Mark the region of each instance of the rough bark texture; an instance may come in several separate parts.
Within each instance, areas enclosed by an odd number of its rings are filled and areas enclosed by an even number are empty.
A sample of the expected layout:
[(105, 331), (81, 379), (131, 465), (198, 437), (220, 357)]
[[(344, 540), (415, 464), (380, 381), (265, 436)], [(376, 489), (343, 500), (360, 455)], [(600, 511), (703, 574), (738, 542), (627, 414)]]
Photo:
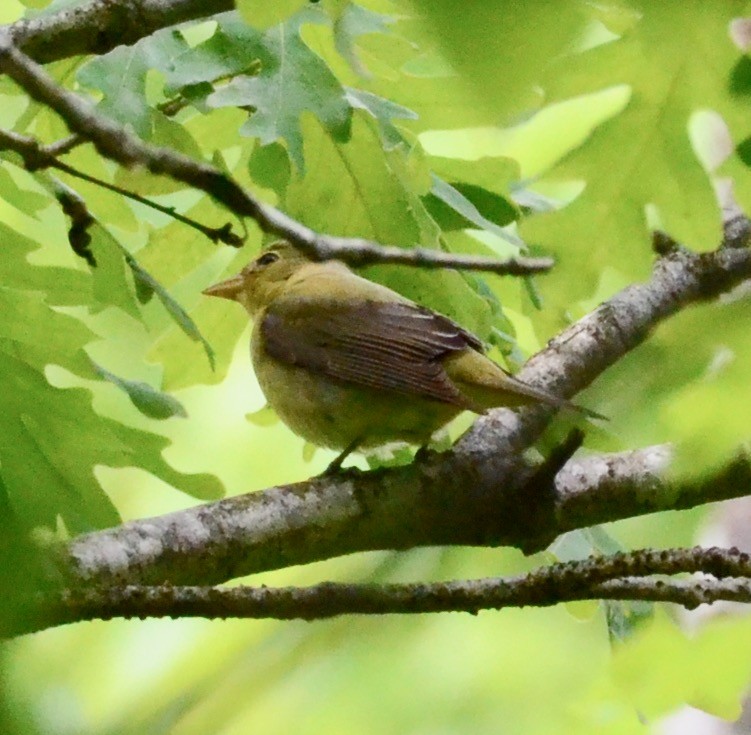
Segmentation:
[[(268, 611), (269, 599), (282, 605), (279, 617), (306, 616), (288, 605), (295, 595), (258, 592), (223, 596), (217, 591), (183, 590), (182, 597), (163, 587), (148, 592), (124, 586), (118, 599), (114, 585), (208, 585), (255, 572), (371, 549), (398, 549), (437, 544), (514, 545), (531, 552), (542, 548), (563, 531), (658, 510), (680, 508), (748, 493), (751, 470), (747, 457), (738, 457), (712, 479), (677, 487), (663, 480), (670, 458), (670, 447), (653, 447), (620, 454), (572, 459), (556, 474), (556, 462), (535, 468), (525, 455), (552, 417), (545, 407), (514, 412), (499, 409), (480, 419), (452, 450), (441, 455), (423, 454), (410, 466), (387, 471), (342, 474), (242, 496), (76, 538), (59, 553), (59, 570), (74, 588), (84, 583), (106, 587), (88, 595), (62, 594), (58, 606), (46, 607), (50, 622), (125, 614), (123, 599), (132, 614), (154, 614), (152, 606), (171, 596), (173, 608), (163, 614), (205, 614), (209, 600), (229, 614), (235, 609)], [(56, 84), (39, 64), (79, 54), (102, 53), (122, 44), (130, 44), (159, 29), (232, 8), (227, 0), (95, 0), (82, 6), (6, 27), (0, 31), (0, 71), (10, 75), (29, 95), (58, 113), (76, 135), (93, 143), (101, 155), (127, 166), (138, 165), (206, 192), (238, 215), (252, 217), (264, 230), (285, 236), (322, 257), (345, 253), (355, 262), (404, 262), (405, 252), (356, 239), (322, 236), (262, 202), (221, 171), (208, 164), (144, 142), (94, 110), (78, 96)], [(746, 247), (750, 223), (739, 216), (728, 223), (724, 244), (716, 252), (698, 255), (685, 252), (661, 236), (654, 243), (661, 256), (648, 283), (628, 287), (554, 339), (522, 369), (519, 378), (565, 398), (574, 395), (646, 338), (656, 325), (690, 303), (713, 298), (751, 277), (751, 253)], [(659, 580), (587, 579), (589, 587), (566, 586), (559, 578), (546, 577), (515, 598), (518, 604), (548, 604), (565, 599), (630, 596), (695, 604), (712, 598), (697, 582), (661, 591)], [(511, 604), (506, 580), (492, 580), (492, 584), (468, 583), (440, 591), (411, 587), (407, 606), (416, 612), (424, 600), (439, 600), (438, 609), (479, 609), (478, 592), (489, 593), (485, 607)], [(323, 586), (306, 596), (308, 618), (317, 603), (323, 615), (365, 610), (369, 604), (400, 612), (378, 590), (360, 589), (360, 603), (352, 590)], [(715, 588), (728, 599), (750, 599), (748, 584), (730, 580)], [(436, 256), (414, 251), (411, 264), (445, 266)]]
[(94, 0), (81, 6), (63, 10), (31, 20), (18, 22), (11, 26), (13, 42), (33, 59), (41, 63), (46, 63), (77, 55), (102, 54), (120, 45), (130, 45), (160, 29), (184, 22), (202, 18), (235, 8), (233, 0)]
[[(31, 597), (21, 608), (21, 614), (0, 633), (18, 634), (75, 621), (119, 617), (154, 617), (263, 618), (315, 620), (346, 614), (391, 614), (453, 612), (469, 612), (510, 607), (555, 605), (563, 601), (590, 599), (628, 599), (669, 601), (691, 608), (718, 600), (751, 602), (751, 566), (748, 555), (737, 550), (697, 547), (690, 549), (643, 550), (550, 565), (521, 576), (429, 583), (385, 584), (349, 584), (326, 582), (303, 588), (234, 587), (228, 588), (165, 585), (70, 589)], [(686, 581), (655, 577), (701, 571), (704, 576)]]
[[(528, 552), (542, 549), (560, 532), (613, 520), (747, 494), (751, 470), (745, 456), (737, 459), (715, 478), (697, 485), (674, 487), (664, 481), (661, 473), (669, 461), (668, 447), (572, 460), (557, 476), (554, 487), (540, 487), (524, 455), (551, 416), (545, 407), (519, 411), (497, 410), (479, 419), (450, 452), (421, 457), (408, 467), (365, 473), (348, 473), (236, 497), (162, 517), (138, 521), (111, 530), (80, 537), (71, 543), (62, 566), (70, 580), (101, 584), (123, 583), (152, 584), (168, 579), (177, 584), (211, 584), (249, 573), (371, 549), (401, 549), (424, 545), (515, 545)], [(678, 250), (658, 260), (650, 282), (625, 289), (551, 342), (547, 348), (531, 359), (521, 374), (522, 379), (568, 397), (641, 342), (658, 322), (690, 303), (717, 295), (751, 275), (751, 251), (724, 247), (713, 254), (695, 255)]]

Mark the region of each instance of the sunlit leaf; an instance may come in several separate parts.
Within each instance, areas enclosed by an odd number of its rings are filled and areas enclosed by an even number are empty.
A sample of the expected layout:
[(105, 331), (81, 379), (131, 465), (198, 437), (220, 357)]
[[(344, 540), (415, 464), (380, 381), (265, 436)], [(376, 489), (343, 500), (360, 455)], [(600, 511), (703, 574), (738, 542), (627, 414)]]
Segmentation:
[(237, 9), (242, 17), (252, 27), (265, 30), (272, 26), (287, 20), (306, 5), (309, 0), (282, 0), (272, 3), (268, 3), (261, 0), (238, 0)]
[(251, 108), (252, 114), (241, 130), (244, 135), (258, 137), (263, 146), (281, 139), (286, 142), (291, 160), (298, 169), (304, 169), (299, 115), (306, 111), (313, 112), (334, 138), (343, 139), (349, 134), (350, 111), (342, 87), (327, 67), (300, 38), (300, 27), (307, 22), (324, 22), (326, 18), (312, 9), (297, 14), (286, 23), (274, 26), (262, 33), (240, 22), (231, 15), (222, 16), (221, 27), (209, 40), (178, 58), (168, 81), (175, 88), (223, 78), (231, 80), (209, 96), (207, 102), (213, 109), (227, 106)]

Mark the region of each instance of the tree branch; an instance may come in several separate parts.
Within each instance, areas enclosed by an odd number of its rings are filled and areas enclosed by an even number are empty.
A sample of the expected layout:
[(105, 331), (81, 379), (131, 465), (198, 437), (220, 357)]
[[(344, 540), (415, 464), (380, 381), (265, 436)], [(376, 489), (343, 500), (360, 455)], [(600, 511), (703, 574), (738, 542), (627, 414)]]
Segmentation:
[(89, 54), (103, 54), (121, 45), (130, 45), (160, 29), (188, 21), (195, 20), (233, 9), (234, 0), (93, 0), (88, 3), (30, 20), (22, 20), (9, 26), (13, 42), (29, 56), (40, 63), (47, 63), (73, 56)]
[(712, 474), (695, 480), (675, 483), (665, 479), (672, 456), (672, 448), (666, 444), (644, 449), (609, 455), (599, 455), (581, 459), (566, 466), (556, 478), (556, 515), (559, 532), (664, 510), (681, 510), (707, 503), (721, 501), (751, 495), (751, 459), (743, 452)]
[[(675, 488), (662, 475), (669, 460), (669, 449), (660, 447), (622, 454), (572, 460), (557, 477), (555, 492), (537, 494), (529, 484), (536, 471), (524, 458), (524, 450), (535, 441), (552, 412), (542, 406), (514, 412), (500, 408), (477, 420), (472, 428), (448, 453), (424, 455), (407, 467), (357, 474), (351, 472), (235, 497), (156, 518), (141, 520), (75, 539), (64, 552), (60, 567), (73, 583), (86, 582), (99, 585), (137, 583), (155, 584), (169, 578), (174, 584), (213, 584), (246, 574), (365, 550), (409, 548), (424, 545), (515, 545), (528, 552), (542, 549), (563, 531), (647, 513), (748, 494), (751, 483), (751, 464), (743, 455), (712, 479)], [(522, 379), (568, 397), (646, 338), (655, 325), (689, 303), (715, 296), (751, 276), (751, 251), (727, 247), (708, 254), (691, 254), (679, 249), (658, 260), (649, 283), (628, 287), (571, 327), (530, 360), (521, 373)]]
[[(522, 451), (532, 445), (550, 418), (549, 409), (537, 408), (513, 413), (499, 409), (480, 419), (452, 451), (392, 471), (321, 479), (266, 491), (76, 539), (63, 554), (61, 565), (68, 578), (108, 584), (138, 581), (220, 581), (246, 573), (365, 549), (400, 548), (436, 543), (513, 544), (529, 551), (543, 547), (559, 531), (674, 506), (676, 489), (667, 486), (661, 476), (660, 449), (571, 462), (556, 479), (556, 491), (550, 499), (528, 498), (535, 470), (522, 458)], [(33, 96), (59, 113), (74, 133), (91, 140), (102, 154), (127, 166), (140, 165), (206, 192), (240, 216), (252, 216), (265, 231), (286, 237), (318, 258), (339, 257), (359, 264), (376, 260), (421, 265), (511, 269), (499, 272), (524, 272), (523, 267), (549, 267), (549, 263), (480, 261), (428, 251), (389, 249), (361, 239), (321, 236), (261, 201), (213, 166), (141, 141), (57, 84), (27, 55), (43, 62), (77, 53), (106, 51), (118, 44), (137, 40), (159, 28), (229, 8), (231, 4), (193, 0), (96, 0), (84, 6), (3, 29), (0, 67)], [(653, 326), (688, 304), (718, 295), (751, 276), (747, 221), (737, 219), (734, 234), (729, 227), (724, 249), (698, 256), (667, 246), (649, 282), (622, 291), (553, 341), (527, 364), (519, 377), (565, 397), (574, 394), (646, 338)], [(679, 508), (704, 501), (707, 492), (714, 499), (745, 494), (750, 465), (744, 456), (720, 473), (714, 484), (677, 489)], [(588, 474), (593, 483), (571, 491), (578, 472)]]
[(386, 246), (360, 238), (348, 238), (319, 234), (259, 199), (215, 166), (192, 159), (174, 150), (146, 143), (112, 120), (98, 113), (87, 101), (57, 84), (43, 68), (15, 46), (7, 27), (0, 34), (0, 72), (7, 74), (34, 99), (58, 113), (73, 133), (93, 143), (100, 154), (126, 167), (143, 166), (153, 174), (164, 175), (208, 194), (239, 217), (251, 217), (265, 231), (288, 239), (314, 258), (319, 260), (340, 259), (356, 265), (379, 262), (423, 267), (468, 269), (494, 272), (503, 275), (526, 275), (548, 271), (553, 265), (552, 259), (519, 257), (501, 261), (494, 258), (452, 254), (421, 248), (406, 249)]
[(42, 147), (45, 153), (54, 158), (64, 155), (70, 152), (75, 148), (87, 142), (76, 135), (69, 135), (64, 138), (54, 142), (46, 146)]
[[(474, 614), (481, 610), (529, 606), (548, 606), (574, 600), (597, 599), (631, 599), (674, 602), (691, 608), (718, 600), (751, 602), (751, 562), (748, 555), (737, 550), (696, 547), (692, 549), (643, 550), (550, 565), (521, 576), (432, 583), (400, 584), (348, 584), (328, 582), (305, 588), (234, 587), (230, 588), (160, 585), (73, 589), (36, 596), (8, 635), (14, 635), (66, 623), (96, 619), (146, 617), (265, 618), (314, 620), (348, 614), (404, 614), (450, 612), (468, 612)], [(686, 581), (655, 579), (653, 575), (674, 575), (681, 573), (700, 573), (714, 577)]]
[[(489, 527), (511, 539), (505, 543), (525, 546), (525, 526), (539, 529), (540, 515), (526, 518), (520, 530), (503, 513), (519, 516), (500, 486), (484, 507), (491, 519), (482, 519), (469, 487), (458, 487), (437, 476), (438, 487), (426, 478), (416, 486), (404, 478), (410, 467), (396, 471), (363, 473), (360, 477), (324, 478), (236, 497), (155, 518), (140, 520), (77, 538), (63, 549), (60, 567), (69, 585), (157, 584), (166, 578), (176, 584), (213, 584), (241, 576), (366, 550), (401, 549), (431, 545), (497, 545), (505, 542), (486, 535)], [(556, 478), (553, 512), (544, 516), (549, 540), (566, 531), (658, 511), (692, 507), (707, 502), (749, 495), (751, 484), (751, 462), (741, 457), (721, 472), (698, 483), (676, 486), (663, 478), (670, 454), (666, 446), (641, 450), (572, 460)], [(535, 511), (533, 498), (528, 498), (522, 512)], [(419, 478), (419, 468), (411, 467), (413, 478)]]
[(53, 168), (76, 178), (83, 180), (144, 205), (169, 216), (187, 226), (199, 232), (215, 243), (220, 242), (235, 247), (241, 247), (244, 243), (243, 238), (233, 232), (229, 222), (217, 228), (207, 226), (176, 211), (174, 207), (165, 206), (138, 194), (83, 172), (57, 159), (57, 155), (65, 153), (72, 147), (86, 141), (74, 135), (49, 146), (42, 146), (36, 139), (10, 131), (0, 129), (0, 150), (11, 150), (21, 156), (25, 168), (31, 172), (44, 168)]

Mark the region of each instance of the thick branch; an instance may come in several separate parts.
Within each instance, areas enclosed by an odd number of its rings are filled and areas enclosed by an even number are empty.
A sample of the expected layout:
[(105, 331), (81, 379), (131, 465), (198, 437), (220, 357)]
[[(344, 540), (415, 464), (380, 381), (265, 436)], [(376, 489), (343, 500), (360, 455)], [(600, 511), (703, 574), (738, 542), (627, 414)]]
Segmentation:
[(569, 463), (556, 477), (556, 507), (559, 532), (633, 516), (641, 515), (663, 510), (680, 510), (711, 502), (733, 499), (751, 494), (751, 461), (746, 454), (741, 454), (714, 473), (696, 480), (675, 483), (664, 479), (672, 457), (672, 448), (667, 444), (644, 449), (609, 455), (597, 455)]
[[(76, 589), (38, 596), (9, 634), (16, 634), (76, 621), (122, 617), (149, 617), (264, 618), (313, 620), (347, 614), (405, 614), (461, 611), (475, 614), (480, 610), (530, 606), (548, 606), (572, 600), (599, 599), (631, 599), (675, 602), (690, 608), (718, 600), (751, 601), (751, 563), (748, 555), (735, 550), (696, 548), (692, 549), (646, 550), (551, 565), (517, 577), (468, 580), (425, 584), (348, 584), (325, 582), (308, 588), (139, 586)], [(653, 575), (669, 575), (697, 572), (714, 576), (687, 581), (655, 579)]]
[[(530, 551), (541, 547), (563, 529), (670, 506), (673, 496), (649, 502), (623, 490), (624, 504), (603, 510), (610, 496), (602, 492), (596, 507), (587, 508), (583, 493), (566, 495), (535, 492), (532, 472), (521, 453), (532, 444), (551, 417), (545, 408), (512, 413), (500, 409), (481, 419), (451, 452), (390, 472), (316, 480), (157, 519), (137, 522), (116, 530), (77, 539), (71, 546), (67, 572), (74, 577), (110, 582), (118, 578), (128, 581), (219, 581), (238, 574), (370, 548), (399, 548), (434, 543), (514, 544)], [(57, 111), (75, 133), (91, 140), (102, 154), (125, 165), (140, 165), (207, 192), (238, 215), (254, 217), (263, 229), (290, 239), (318, 257), (346, 257), (357, 262), (368, 262), (370, 248), (391, 263), (400, 258), (424, 260), (424, 253), (382, 249), (376, 244), (355, 239), (321, 236), (264, 203), (213, 166), (141, 141), (57, 84), (15, 44), (42, 61), (89, 49), (93, 35), (76, 47), (73, 36), (83, 37), (101, 22), (99, 51), (117, 43), (106, 34), (117, 25), (117, 42), (135, 39), (160, 27), (226, 8), (215, 3), (132, 0), (127, 4), (99, 0), (81, 8), (5, 29), (0, 56), (0, 69), (10, 75), (36, 99)], [(690, 303), (722, 293), (751, 275), (751, 257), (745, 248), (728, 247), (702, 256), (671, 249), (658, 263), (650, 282), (623, 291), (556, 339), (526, 365), (520, 377), (566, 397), (574, 394), (643, 340), (656, 324)], [(131, 37), (116, 12), (124, 7), (139, 16)], [(52, 39), (61, 56), (45, 55), (42, 39)], [(746, 242), (749, 224), (743, 219), (741, 238), (728, 237), (728, 243)], [(732, 469), (745, 479), (748, 465), (743, 459)], [(684, 506), (700, 500), (697, 491), (683, 495)], [(519, 273), (519, 263), (501, 265)]]
[[(63, 566), (72, 578), (97, 584), (158, 583), (169, 578), (174, 584), (215, 583), (254, 572), (365, 550), (408, 548), (427, 544), (516, 545), (528, 552), (543, 548), (560, 532), (601, 522), (748, 494), (751, 469), (743, 457), (717, 477), (689, 487), (676, 488), (665, 482), (661, 473), (669, 458), (665, 447), (570, 462), (557, 479), (555, 492), (538, 492), (529, 484), (535, 473), (523, 459), (523, 450), (535, 440), (550, 414), (544, 408), (513, 412), (499, 409), (480, 419), (450, 452), (423, 457), (408, 466), (391, 470), (326, 477), (238, 497), (78, 538), (69, 546)], [(528, 363), (521, 376), (560, 395), (570, 395), (643, 340), (654, 325), (687, 304), (715, 296), (751, 275), (751, 253), (744, 248), (722, 248), (715, 253), (697, 255), (678, 250), (660, 259), (648, 284), (628, 287), (561, 335)]]
[[(509, 538), (514, 532), (513, 520), (504, 520), (504, 512), (519, 516), (519, 509), (509, 508), (501, 486), (488, 501), (491, 520), (480, 518), (469, 486), (459, 487), (437, 477), (438, 486), (420, 478), (419, 469), (412, 467), (416, 485), (408, 484), (402, 472), (369, 473), (343, 478), (324, 478), (254, 493), (80, 537), (66, 551), (63, 567), (72, 584), (156, 584), (167, 578), (176, 584), (199, 583), (212, 584), (244, 575), (360, 551), (446, 544), (482, 545), (500, 543), (493, 538), (482, 538), (489, 524), (502, 527)], [(662, 477), (669, 463), (670, 448), (661, 446), (610, 455), (599, 455), (571, 461), (555, 478), (554, 515), (547, 529), (551, 536), (573, 529), (663, 510), (671, 510), (747, 495), (751, 487), (751, 462), (740, 457), (720, 472), (699, 482), (674, 486)], [(515, 534), (520, 546), (524, 542), (523, 529)]]
[(93, 0), (81, 6), (67, 9), (31, 20), (20, 21), (10, 26), (13, 42), (34, 60), (44, 63), (84, 54), (103, 54), (120, 45), (130, 45), (160, 29), (191, 20), (195, 20), (235, 8), (233, 0)]

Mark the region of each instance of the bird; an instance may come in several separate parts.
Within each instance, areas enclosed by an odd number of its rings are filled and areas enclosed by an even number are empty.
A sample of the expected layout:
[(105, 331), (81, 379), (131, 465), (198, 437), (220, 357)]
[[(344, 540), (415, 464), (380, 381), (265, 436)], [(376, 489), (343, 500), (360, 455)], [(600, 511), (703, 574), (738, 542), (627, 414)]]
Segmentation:
[(292, 431), (315, 445), (341, 451), (327, 471), (337, 471), (349, 453), (398, 441), (425, 447), (434, 433), (466, 409), (480, 415), (495, 407), (515, 407), (537, 404), (574, 410), (600, 419), (604, 417), (515, 378), (485, 355), (481, 340), (448, 317), (416, 303), (389, 288), (359, 276), (340, 260), (315, 261), (287, 240), (274, 242), (236, 275), (203, 290), (205, 295), (238, 301), (253, 319), (251, 357), (256, 377), (269, 405)]

